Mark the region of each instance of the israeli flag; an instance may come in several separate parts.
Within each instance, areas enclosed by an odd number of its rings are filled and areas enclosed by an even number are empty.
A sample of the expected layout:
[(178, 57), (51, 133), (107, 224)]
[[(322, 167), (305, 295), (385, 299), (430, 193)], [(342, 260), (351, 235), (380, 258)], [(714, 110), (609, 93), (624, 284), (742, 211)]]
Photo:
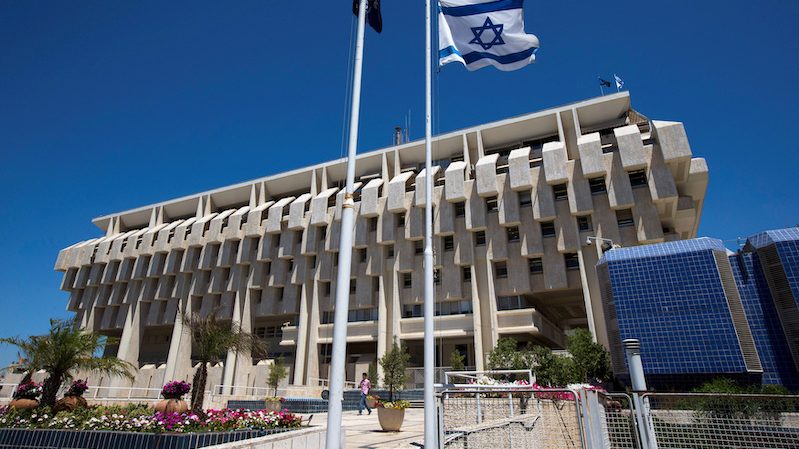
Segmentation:
[(522, 6), (524, 0), (439, 0), (439, 64), (443, 65), (453, 62), (459, 62), (465, 65), (468, 70), (476, 70), (489, 65), (504, 71), (516, 70), (534, 62), (536, 52), (539, 46), (539, 39), (534, 35), (525, 33)]

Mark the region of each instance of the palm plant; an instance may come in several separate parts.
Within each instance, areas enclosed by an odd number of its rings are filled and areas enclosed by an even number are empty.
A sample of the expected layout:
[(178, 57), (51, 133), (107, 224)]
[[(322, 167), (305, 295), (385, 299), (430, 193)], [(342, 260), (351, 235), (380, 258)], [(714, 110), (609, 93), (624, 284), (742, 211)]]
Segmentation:
[(1, 338), (0, 342), (17, 346), (26, 356), (25, 369), (29, 373), (39, 369), (44, 370), (48, 375), (43, 384), (42, 405), (53, 407), (57, 393), (64, 381), (70, 381), (77, 371), (87, 371), (133, 379), (132, 371), (136, 368), (126, 361), (112, 357), (99, 357), (95, 356), (108, 342), (103, 335), (81, 329), (79, 323), (73, 320), (59, 320), (51, 319), (49, 333), (39, 336), (32, 336), (26, 339), (14, 338)]
[(216, 318), (217, 312), (213, 311), (204, 317), (196, 313), (180, 313), (185, 328), (191, 333), (193, 354), (198, 360), (200, 365), (193, 377), (191, 395), (191, 411), (197, 414), (203, 413), (204, 392), (208, 374), (207, 365), (221, 361), (229, 351), (257, 353), (266, 353), (266, 344), (252, 334), (242, 330), (240, 325), (232, 325), (228, 322), (221, 321)]

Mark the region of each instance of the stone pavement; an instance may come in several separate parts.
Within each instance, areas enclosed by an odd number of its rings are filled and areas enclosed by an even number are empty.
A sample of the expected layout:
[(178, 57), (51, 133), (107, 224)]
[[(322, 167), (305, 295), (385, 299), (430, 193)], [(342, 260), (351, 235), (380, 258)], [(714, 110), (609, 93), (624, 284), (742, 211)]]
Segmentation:
[[(401, 432), (382, 432), (377, 416), (377, 410), (373, 410), (371, 416), (365, 412), (360, 417), (356, 411), (343, 412), (342, 426), (346, 433), (346, 448), (351, 449), (372, 449), (380, 448), (385, 449), (408, 448), (419, 447), (411, 445), (412, 441), (422, 443), (424, 436), (423, 409), (407, 409)], [(327, 423), (327, 413), (318, 413), (313, 416), (311, 425), (326, 427)], [(303, 419), (307, 419), (308, 415), (303, 415)]]

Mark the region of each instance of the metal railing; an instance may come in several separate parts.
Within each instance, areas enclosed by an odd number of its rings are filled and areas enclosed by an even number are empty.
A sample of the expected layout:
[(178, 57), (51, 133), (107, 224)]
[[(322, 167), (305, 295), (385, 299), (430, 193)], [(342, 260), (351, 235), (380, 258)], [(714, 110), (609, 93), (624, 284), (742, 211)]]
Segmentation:
[[(311, 383), (315, 383), (318, 387), (329, 388), (329, 379), (316, 378), (312, 377), (308, 379)], [(344, 383), (346, 388), (354, 389), (358, 388), (358, 383), (356, 382), (345, 381)]]
[(440, 400), (442, 439), (446, 448), (513, 448), (540, 447), (558, 449), (580, 449), (584, 447), (581, 426), (581, 417), (577, 396), (573, 391), (562, 389), (536, 390), (527, 386), (527, 390), (490, 388), (446, 389), (437, 396)]
[(799, 448), (799, 396), (779, 395), (739, 395), (692, 393), (649, 393), (642, 396), (645, 400), (644, 415), (656, 446), (650, 449), (662, 449), (694, 447), (699, 448), (733, 449), (750, 448), (754, 449), (785, 448)]

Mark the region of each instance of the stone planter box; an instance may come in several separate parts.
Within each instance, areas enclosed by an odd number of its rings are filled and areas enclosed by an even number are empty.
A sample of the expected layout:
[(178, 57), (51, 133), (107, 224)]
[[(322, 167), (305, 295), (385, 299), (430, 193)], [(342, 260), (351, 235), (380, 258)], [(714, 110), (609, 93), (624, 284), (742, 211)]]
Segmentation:
[(161, 448), (184, 449), (195, 449), (215, 446), (227, 443), (245, 444), (245, 440), (258, 439), (268, 436), (282, 434), (289, 435), (302, 430), (296, 429), (281, 429), (266, 431), (258, 431), (248, 430), (225, 432), (181, 433), (146, 433), (103, 431), (81, 431), (38, 429), (18, 429), (0, 428), (0, 448), (8, 448), (23, 447), (30, 449), (153, 449)]

